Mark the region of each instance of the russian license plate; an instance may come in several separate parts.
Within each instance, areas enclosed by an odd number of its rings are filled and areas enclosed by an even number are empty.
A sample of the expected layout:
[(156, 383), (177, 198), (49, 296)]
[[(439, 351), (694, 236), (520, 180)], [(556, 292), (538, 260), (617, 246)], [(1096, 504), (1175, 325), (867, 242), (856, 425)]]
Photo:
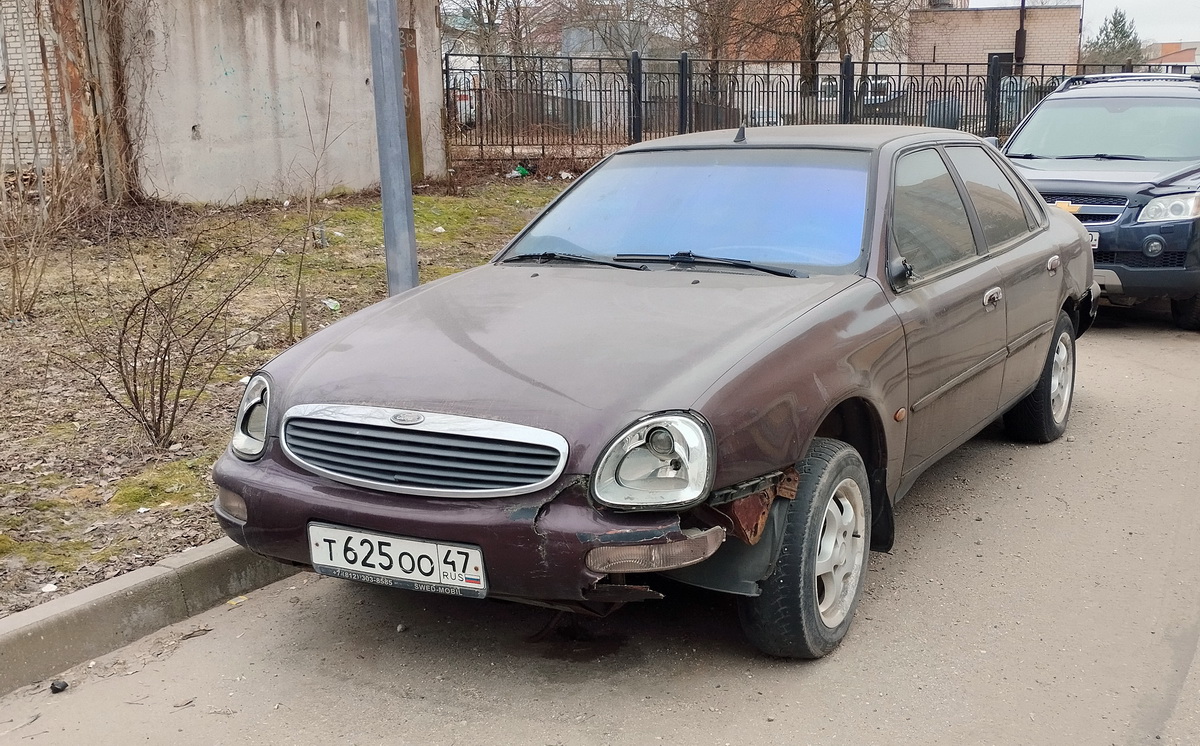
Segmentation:
[(326, 524), (310, 523), (308, 527), (309, 548), (313, 567), (318, 573), (351, 580), (437, 593), (480, 598), (486, 597), (488, 585), (481, 550), (475, 546), (432, 542), (343, 528)]
[(1099, 243), (1099, 233), (1095, 232), (1088, 232), (1089, 237), (1090, 241), (1090, 246), (1093, 251), (1098, 249)]

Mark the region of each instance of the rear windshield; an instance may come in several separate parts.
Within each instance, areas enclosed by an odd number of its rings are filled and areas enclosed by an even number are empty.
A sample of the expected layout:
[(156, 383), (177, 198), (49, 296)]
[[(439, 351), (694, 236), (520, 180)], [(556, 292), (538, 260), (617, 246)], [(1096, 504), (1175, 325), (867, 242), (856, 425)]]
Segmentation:
[(1179, 160), (1200, 159), (1200, 99), (1131, 97), (1046, 100), (1005, 148), (1009, 154), (1028, 154), (1053, 158), (1068, 156), (1127, 155), (1150, 159)]
[(618, 254), (668, 254), (683, 252), (744, 260), (820, 273), (852, 273), (860, 271), (870, 153), (846, 149), (737, 149), (641, 152), (616, 154), (569, 191), (506, 252), (504, 257), (545, 252), (571, 253), (608, 258)]

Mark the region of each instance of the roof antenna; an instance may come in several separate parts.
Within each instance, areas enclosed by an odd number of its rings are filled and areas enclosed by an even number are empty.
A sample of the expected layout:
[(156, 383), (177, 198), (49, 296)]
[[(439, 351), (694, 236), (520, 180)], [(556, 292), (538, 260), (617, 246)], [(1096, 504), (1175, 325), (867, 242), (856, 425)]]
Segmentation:
[(746, 141), (746, 121), (747, 120), (743, 119), (742, 123), (735, 135), (733, 142), (736, 143), (742, 143)]

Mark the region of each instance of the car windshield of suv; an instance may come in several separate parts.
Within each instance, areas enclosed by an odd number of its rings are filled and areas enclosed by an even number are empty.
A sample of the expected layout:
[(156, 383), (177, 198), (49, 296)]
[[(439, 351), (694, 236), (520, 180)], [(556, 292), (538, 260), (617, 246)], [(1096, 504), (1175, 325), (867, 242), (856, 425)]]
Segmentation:
[(1148, 159), (1177, 160), (1200, 159), (1200, 99), (1131, 97), (1048, 100), (1039, 107), (1021, 130), (1007, 143), (1006, 152), (1014, 156), (1057, 158), (1072, 156), (1131, 156)]
[(568, 192), (504, 253), (504, 261), (519, 255), (553, 253), (609, 259), (621, 254), (668, 255), (692, 253), (698, 257), (717, 257), (793, 269), (800, 273), (852, 273), (861, 271), (870, 154), (862, 151), (823, 149), (728, 149), (646, 151), (616, 154)]

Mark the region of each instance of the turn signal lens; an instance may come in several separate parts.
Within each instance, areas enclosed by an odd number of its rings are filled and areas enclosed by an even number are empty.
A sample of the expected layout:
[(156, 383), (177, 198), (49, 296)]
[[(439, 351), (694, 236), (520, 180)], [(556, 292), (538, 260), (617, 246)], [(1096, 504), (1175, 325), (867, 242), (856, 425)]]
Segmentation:
[(645, 545), (615, 545), (598, 547), (589, 551), (586, 557), (586, 566), (595, 572), (612, 573), (628, 573), (649, 572), (680, 568), (696, 564), (711, 556), (725, 540), (725, 529), (719, 526), (704, 530), (696, 529), (685, 529), (686, 539), (665, 544)]
[(241, 495), (222, 487), (218, 487), (217, 503), (220, 510), (229, 516), (243, 522), (247, 520), (248, 514), (247, 507), (244, 500)]

